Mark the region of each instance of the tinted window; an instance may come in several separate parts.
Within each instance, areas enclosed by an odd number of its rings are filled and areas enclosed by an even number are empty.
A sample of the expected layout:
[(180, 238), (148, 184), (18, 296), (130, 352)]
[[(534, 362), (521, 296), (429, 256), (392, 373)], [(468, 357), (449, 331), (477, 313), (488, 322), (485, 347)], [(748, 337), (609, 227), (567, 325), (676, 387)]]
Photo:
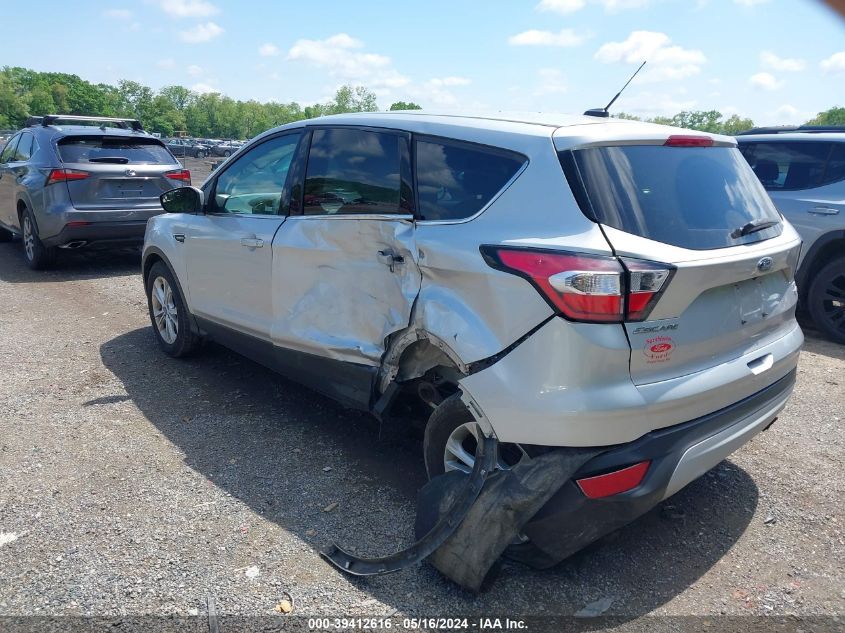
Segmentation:
[(416, 168), (419, 203), (419, 214), (422, 220), (454, 220), (468, 218), (482, 209), (518, 171), (524, 163), (524, 159), (507, 153), (465, 144), (435, 141), (416, 141)]
[(14, 155), (14, 161), (28, 161), (32, 154), (34, 137), (28, 133), (22, 133)]
[(339, 128), (314, 130), (307, 165), (304, 196), (304, 213), (309, 215), (336, 214), (395, 214), (401, 211), (401, 147), (408, 144), (406, 138), (398, 134)]
[(260, 144), (247, 152), (226, 169), (217, 179), (211, 207), (213, 212), (271, 215), (278, 215), (282, 192), (300, 136), (298, 133), (273, 138)]
[(6, 163), (10, 161), (15, 151), (18, 142), (20, 138), (20, 135), (16, 135), (11, 138), (7, 143), (0, 154), (0, 163)]
[(95, 136), (74, 136), (65, 138), (59, 141), (58, 148), (61, 159), (66, 163), (150, 164), (175, 164), (173, 157), (157, 139), (142, 138)]
[(751, 222), (779, 222), (780, 217), (761, 185), (737, 149), (726, 147), (623, 146), (594, 148), (562, 153), (561, 160), (576, 199), (586, 215), (601, 223), (623, 231), (668, 244), (691, 249), (713, 249), (763, 240), (781, 234), (781, 225), (735, 237), (733, 232)]
[(826, 166), (822, 179), (822, 184), (827, 184), (845, 179), (845, 143), (835, 143)]
[(828, 142), (796, 141), (782, 141), (769, 143), (749, 143), (744, 145), (743, 153), (754, 171), (767, 190), (797, 190), (815, 187), (830, 181), (825, 174), (825, 169), (835, 144)]

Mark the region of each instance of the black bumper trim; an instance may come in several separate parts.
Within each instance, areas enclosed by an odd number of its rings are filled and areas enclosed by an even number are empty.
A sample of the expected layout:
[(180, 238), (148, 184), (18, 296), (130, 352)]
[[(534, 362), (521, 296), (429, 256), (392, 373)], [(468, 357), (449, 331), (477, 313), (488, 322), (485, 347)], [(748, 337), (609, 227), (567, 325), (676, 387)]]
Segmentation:
[[(793, 369), (790, 373), (757, 393), (728, 407), (694, 420), (651, 432), (635, 441), (609, 449), (584, 464), (531, 520), (525, 527), (524, 532), (538, 548), (560, 560), (574, 553), (599, 538), (627, 524), (648, 511), (662, 500), (677, 465), (688, 448), (726, 429), (781, 397), (794, 386), (797, 370)], [(628, 492), (601, 499), (588, 499), (580, 490), (574, 480), (619, 469), (646, 460), (652, 461), (648, 471), (641, 485)]]
[(41, 239), (45, 246), (60, 246), (76, 242), (83, 242), (87, 244), (112, 243), (143, 243), (147, 220), (142, 221), (114, 222), (92, 222), (91, 224), (66, 226), (57, 234), (51, 237)]

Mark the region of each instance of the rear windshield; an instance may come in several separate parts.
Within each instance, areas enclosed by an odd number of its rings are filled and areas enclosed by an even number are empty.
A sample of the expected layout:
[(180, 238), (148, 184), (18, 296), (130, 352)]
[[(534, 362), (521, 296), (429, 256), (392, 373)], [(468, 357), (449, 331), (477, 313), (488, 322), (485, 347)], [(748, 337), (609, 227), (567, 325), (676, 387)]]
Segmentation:
[(176, 161), (165, 147), (156, 139), (100, 136), (74, 136), (65, 138), (59, 141), (58, 148), (61, 159), (66, 163), (83, 163), (87, 162), (98, 163), (129, 164), (174, 164)]
[[(781, 234), (780, 216), (757, 178), (737, 149), (729, 147), (676, 147), (633, 145), (593, 148), (563, 152), (559, 155), (570, 185), (582, 210), (590, 219), (625, 232), (679, 247), (698, 250), (714, 249), (761, 241)], [(758, 230), (768, 222), (779, 222), (774, 226)]]

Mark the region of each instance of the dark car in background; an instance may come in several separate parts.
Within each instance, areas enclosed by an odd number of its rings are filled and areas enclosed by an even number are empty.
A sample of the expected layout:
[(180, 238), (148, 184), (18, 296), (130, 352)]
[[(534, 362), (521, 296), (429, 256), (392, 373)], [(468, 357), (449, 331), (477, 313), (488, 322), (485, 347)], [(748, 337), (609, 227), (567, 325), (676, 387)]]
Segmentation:
[(755, 128), (737, 136), (739, 148), (779, 210), (799, 232), (803, 240), (802, 256), (796, 278), (801, 306), (809, 314), (820, 331), (838, 343), (845, 343), (845, 126), (801, 126), (789, 127)]
[(73, 249), (92, 246), (142, 244), (148, 218), (163, 212), (159, 197), (165, 191), (191, 182), (191, 173), (182, 166), (160, 140), (145, 132), (137, 120), (57, 115), (29, 118), (26, 127), (12, 137), (0, 153), (0, 241), (8, 241), (18, 234), (23, 238), (26, 260), (32, 269), (44, 269), (54, 263), (59, 249)]
[(208, 146), (197, 142), (191, 139), (178, 138), (166, 139), (166, 148), (175, 156), (181, 158), (188, 157), (199, 158), (203, 158), (209, 155), (210, 151)]

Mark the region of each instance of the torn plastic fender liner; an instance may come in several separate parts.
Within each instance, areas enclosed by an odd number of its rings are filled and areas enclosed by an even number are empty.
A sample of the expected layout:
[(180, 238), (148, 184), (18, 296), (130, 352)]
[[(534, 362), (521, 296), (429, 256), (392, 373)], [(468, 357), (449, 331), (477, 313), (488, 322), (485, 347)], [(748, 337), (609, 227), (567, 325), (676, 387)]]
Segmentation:
[[(459, 526), (433, 554), (430, 561), (439, 571), (464, 588), (477, 592), (481, 590), (491, 569), (499, 558), (516, 539), (524, 527), (549, 500), (574, 474), (587, 461), (604, 450), (600, 448), (556, 448), (533, 458), (526, 456), (510, 470), (497, 472), (489, 478), (486, 485)], [(454, 473), (447, 473), (434, 479), (422, 489), (418, 506), (417, 532), (426, 531), (431, 522), (447, 516), (452, 500), (459, 491), (460, 478), (453, 477)]]
[(361, 576), (381, 575), (396, 572), (421, 561), (438, 549), (458, 528), (471, 510), (496, 462), (497, 452), (497, 440), (492, 437), (486, 437), (479, 445), (473, 470), (468, 477), (462, 477), (462, 484), (455, 490), (436, 523), (412, 545), (406, 549), (388, 556), (367, 559), (355, 556), (345, 551), (337, 545), (333, 545), (320, 555), (341, 570), (354, 575)]

